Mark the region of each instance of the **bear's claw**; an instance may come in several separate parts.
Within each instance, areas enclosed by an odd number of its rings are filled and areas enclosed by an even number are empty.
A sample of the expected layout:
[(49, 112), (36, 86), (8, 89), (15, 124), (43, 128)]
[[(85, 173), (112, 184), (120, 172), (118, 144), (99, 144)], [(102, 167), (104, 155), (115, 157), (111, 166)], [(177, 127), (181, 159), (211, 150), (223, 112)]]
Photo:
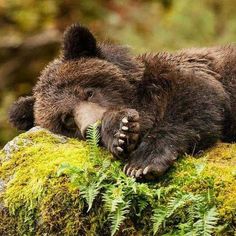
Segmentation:
[(122, 148), (118, 146), (117, 148), (116, 148), (118, 152), (123, 152), (123, 149)]
[(137, 178), (137, 179), (144, 178), (151, 179), (156, 178), (156, 177), (161, 175), (165, 172), (166, 168), (162, 168), (159, 166), (152, 164), (150, 164), (150, 165), (137, 168), (136, 166), (129, 166), (129, 164), (126, 164), (123, 169), (123, 171), (127, 176)]
[(129, 128), (126, 126), (122, 126), (122, 128), (120, 128), (124, 131), (128, 131)]
[(120, 145), (122, 145), (126, 142), (124, 140), (120, 139), (119, 138), (118, 143)]
[(122, 119), (122, 123), (127, 124), (128, 123), (128, 119), (129, 118), (125, 117)]

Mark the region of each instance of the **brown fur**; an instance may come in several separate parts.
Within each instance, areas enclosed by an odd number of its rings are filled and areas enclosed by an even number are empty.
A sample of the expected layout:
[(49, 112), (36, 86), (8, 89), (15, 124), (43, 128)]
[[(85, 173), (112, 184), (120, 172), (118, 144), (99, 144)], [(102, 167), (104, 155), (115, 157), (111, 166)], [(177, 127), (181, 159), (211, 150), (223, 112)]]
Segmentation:
[[(162, 174), (170, 167), (180, 154), (204, 149), (212, 145), (218, 140), (236, 141), (236, 46), (232, 44), (227, 46), (197, 49), (188, 49), (173, 53), (163, 52), (155, 54), (147, 54), (136, 57), (131, 56), (126, 48), (118, 46), (102, 44), (97, 45), (94, 37), (87, 29), (78, 25), (74, 25), (66, 31), (64, 39), (64, 47), (61, 56), (48, 65), (41, 75), (34, 89), (33, 99), (35, 99), (34, 108), (34, 117), (35, 123), (54, 132), (82, 139), (86, 136), (86, 129), (89, 124), (101, 119), (101, 142), (117, 157), (125, 158), (127, 163), (124, 169), (126, 174), (139, 178), (153, 174), (158, 175)], [(22, 117), (17, 117), (17, 112), (24, 103), (24, 99), (16, 103), (10, 111), (11, 121), (19, 128), (28, 126), (21, 126)]]

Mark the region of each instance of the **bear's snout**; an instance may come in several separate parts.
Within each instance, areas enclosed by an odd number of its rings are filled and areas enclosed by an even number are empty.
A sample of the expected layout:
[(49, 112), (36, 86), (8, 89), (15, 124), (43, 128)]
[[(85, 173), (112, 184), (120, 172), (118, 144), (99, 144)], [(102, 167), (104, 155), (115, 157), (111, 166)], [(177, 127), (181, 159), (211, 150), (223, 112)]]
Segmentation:
[(95, 103), (89, 102), (81, 102), (80, 104), (76, 106), (74, 113), (74, 117), (76, 125), (77, 125), (80, 130), (81, 134), (82, 134), (83, 138), (86, 138), (86, 134), (87, 128), (91, 125), (95, 124), (96, 122), (101, 120), (103, 115), (106, 111), (106, 108), (103, 107)]

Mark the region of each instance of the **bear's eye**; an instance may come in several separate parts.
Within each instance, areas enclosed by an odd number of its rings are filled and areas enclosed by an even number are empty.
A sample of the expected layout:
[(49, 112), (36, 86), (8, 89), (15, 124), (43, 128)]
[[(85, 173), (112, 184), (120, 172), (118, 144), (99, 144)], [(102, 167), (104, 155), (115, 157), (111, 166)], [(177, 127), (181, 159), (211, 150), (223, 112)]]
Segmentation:
[(62, 119), (61, 117), (63, 125), (65, 125), (66, 128), (72, 130), (76, 129), (76, 126), (74, 118), (71, 114), (64, 114), (66, 115), (62, 115)]
[(90, 89), (86, 91), (86, 95), (87, 99), (92, 98), (94, 95), (94, 90)]

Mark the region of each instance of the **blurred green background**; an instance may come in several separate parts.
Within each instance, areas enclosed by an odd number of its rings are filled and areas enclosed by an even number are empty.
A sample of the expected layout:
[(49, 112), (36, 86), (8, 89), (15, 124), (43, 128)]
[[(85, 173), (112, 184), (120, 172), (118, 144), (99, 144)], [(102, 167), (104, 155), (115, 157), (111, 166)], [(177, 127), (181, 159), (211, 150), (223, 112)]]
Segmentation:
[(236, 40), (236, 0), (230, 0), (136, 0), (33, 0), (0, 0), (0, 122), (0, 147), (18, 133), (11, 127), (7, 120), (7, 111), (10, 105), (18, 96), (30, 94), (32, 87), (44, 66), (57, 55), (62, 33), (65, 27), (75, 22), (79, 22), (88, 26), (99, 39), (132, 46), (134, 54), (148, 51), (169, 50), (179, 49), (184, 47), (205, 46), (228, 43)]

